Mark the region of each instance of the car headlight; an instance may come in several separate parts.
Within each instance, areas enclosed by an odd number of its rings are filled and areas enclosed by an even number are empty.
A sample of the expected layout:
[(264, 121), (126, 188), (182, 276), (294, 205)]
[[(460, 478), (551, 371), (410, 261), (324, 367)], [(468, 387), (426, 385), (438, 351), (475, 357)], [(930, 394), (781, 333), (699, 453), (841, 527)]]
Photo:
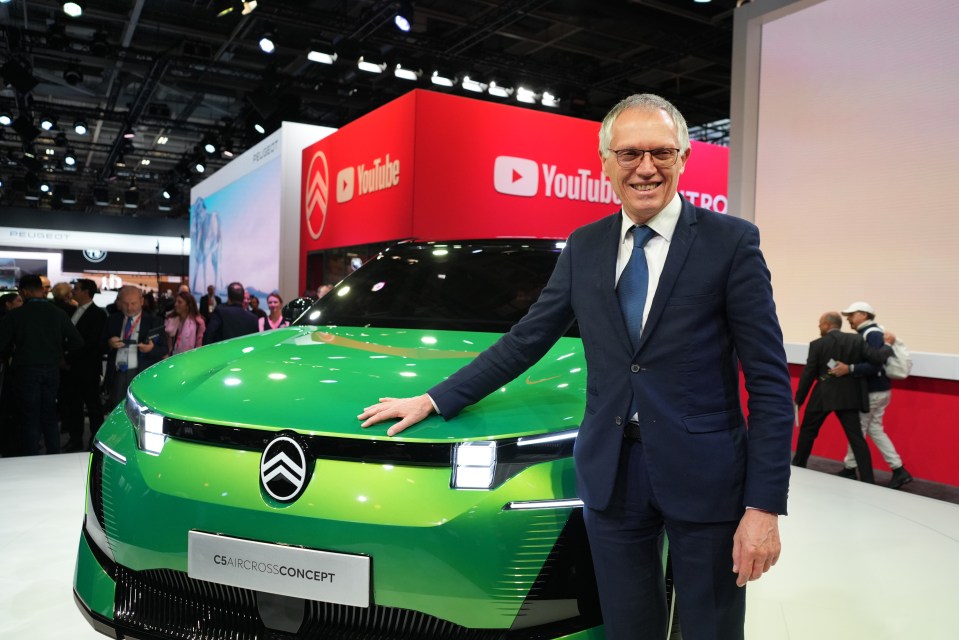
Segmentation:
[(451, 487), (455, 489), (472, 489), (489, 490), (497, 487), (513, 476), (532, 465), (572, 457), (578, 428), (544, 435), (492, 441), (477, 441), (458, 443), (453, 450), (453, 468), (451, 482)]
[(155, 455), (159, 455), (167, 438), (164, 432), (164, 416), (151, 411), (144, 405), (139, 402), (132, 393), (128, 391), (125, 404), (125, 410), (128, 418), (134, 427), (137, 438), (138, 447), (145, 452)]

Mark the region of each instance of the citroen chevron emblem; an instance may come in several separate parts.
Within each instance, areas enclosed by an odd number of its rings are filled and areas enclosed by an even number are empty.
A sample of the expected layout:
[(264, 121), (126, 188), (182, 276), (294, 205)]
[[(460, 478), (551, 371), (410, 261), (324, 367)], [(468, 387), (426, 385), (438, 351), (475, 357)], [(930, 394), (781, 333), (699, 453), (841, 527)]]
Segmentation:
[(267, 444), (261, 457), (260, 470), (260, 482), (264, 491), (274, 499), (281, 502), (291, 502), (297, 499), (305, 489), (309, 479), (306, 451), (299, 441), (287, 434), (281, 434)]
[(304, 186), (304, 198), (303, 207), (306, 225), (312, 239), (317, 240), (322, 233), (325, 223), (327, 213), (329, 197), (329, 175), (327, 159), (323, 151), (317, 151), (311, 160), (307, 174), (307, 182)]

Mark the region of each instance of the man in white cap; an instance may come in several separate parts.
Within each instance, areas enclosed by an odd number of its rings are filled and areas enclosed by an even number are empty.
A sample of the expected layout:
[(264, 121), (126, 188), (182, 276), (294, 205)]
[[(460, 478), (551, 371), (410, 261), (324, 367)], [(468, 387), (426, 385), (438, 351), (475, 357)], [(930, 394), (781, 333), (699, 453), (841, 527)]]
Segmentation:
[[(860, 415), (863, 433), (870, 437), (893, 472), (889, 487), (897, 489), (913, 480), (911, 474), (906, 470), (898, 453), (890, 438), (884, 431), (883, 416), (891, 398), (891, 383), (885, 374), (884, 368), (864, 361), (856, 363), (841, 363), (831, 372), (835, 375), (843, 375), (850, 374), (855, 377), (862, 377), (866, 379), (869, 398), (869, 411)], [(883, 330), (875, 321), (875, 310), (868, 302), (856, 301), (841, 312), (846, 318), (852, 328), (858, 332), (869, 345), (877, 348), (883, 345)], [(856, 461), (851, 449), (847, 448), (843, 470), (838, 473), (843, 477), (856, 478)]]

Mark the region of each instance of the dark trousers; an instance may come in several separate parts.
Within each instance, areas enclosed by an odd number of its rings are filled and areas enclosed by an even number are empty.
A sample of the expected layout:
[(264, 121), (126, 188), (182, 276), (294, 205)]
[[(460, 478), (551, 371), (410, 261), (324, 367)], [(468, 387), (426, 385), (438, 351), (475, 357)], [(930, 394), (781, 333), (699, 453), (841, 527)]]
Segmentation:
[(64, 405), (61, 412), (64, 430), (69, 434), (71, 443), (83, 447), (84, 423), (84, 407), (89, 418), (91, 437), (91, 441), (102, 424), (104, 413), (99, 391), (100, 381), (99, 371), (79, 368), (74, 368), (64, 371), (62, 378), (63, 399)]
[(800, 427), (793, 464), (802, 467), (806, 466), (815, 440), (824, 421), (830, 413), (835, 413), (844, 431), (857, 463), (860, 480), (869, 483), (874, 483), (874, 477), (870, 451), (863, 435), (860, 420), (860, 412), (856, 409), (837, 410), (833, 412), (825, 411), (812, 411), (807, 409)]
[(14, 382), (19, 410), (20, 434), (18, 451), (19, 455), (37, 455), (39, 451), (39, 440), (43, 438), (47, 454), (60, 453), (60, 434), (57, 417), (57, 397), (59, 382), (59, 366), (48, 367), (26, 366), (13, 369)]
[(736, 586), (736, 575), (732, 571), (733, 537), (739, 522), (707, 523), (688, 523), (664, 518), (651, 488), (641, 442), (625, 440), (621, 454), (618, 479), (611, 503), (605, 511), (584, 508), (584, 519), (592, 553), (607, 640), (665, 640), (667, 615), (660, 541), (664, 529), (667, 535), (684, 640), (742, 640), (744, 636), (745, 589)]
[(111, 411), (119, 404), (125, 402), (128, 386), (133, 379), (139, 372), (139, 370), (128, 370), (122, 371), (118, 370), (114, 372), (110, 386), (108, 390), (108, 402), (107, 411)]

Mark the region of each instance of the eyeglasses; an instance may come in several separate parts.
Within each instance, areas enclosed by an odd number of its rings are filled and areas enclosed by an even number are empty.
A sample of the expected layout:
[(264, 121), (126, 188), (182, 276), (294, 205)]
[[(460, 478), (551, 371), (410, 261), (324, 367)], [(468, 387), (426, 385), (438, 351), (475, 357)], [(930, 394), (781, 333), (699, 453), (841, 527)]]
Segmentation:
[(609, 149), (610, 152), (616, 155), (617, 162), (622, 168), (631, 169), (636, 167), (642, 163), (645, 154), (649, 154), (654, 165), (659, 168), (665, 168), (672, 167), (678, 160), (680, 149), (674, 148), (660, 148), (648, 150), (629, 148), (616, 150)]

